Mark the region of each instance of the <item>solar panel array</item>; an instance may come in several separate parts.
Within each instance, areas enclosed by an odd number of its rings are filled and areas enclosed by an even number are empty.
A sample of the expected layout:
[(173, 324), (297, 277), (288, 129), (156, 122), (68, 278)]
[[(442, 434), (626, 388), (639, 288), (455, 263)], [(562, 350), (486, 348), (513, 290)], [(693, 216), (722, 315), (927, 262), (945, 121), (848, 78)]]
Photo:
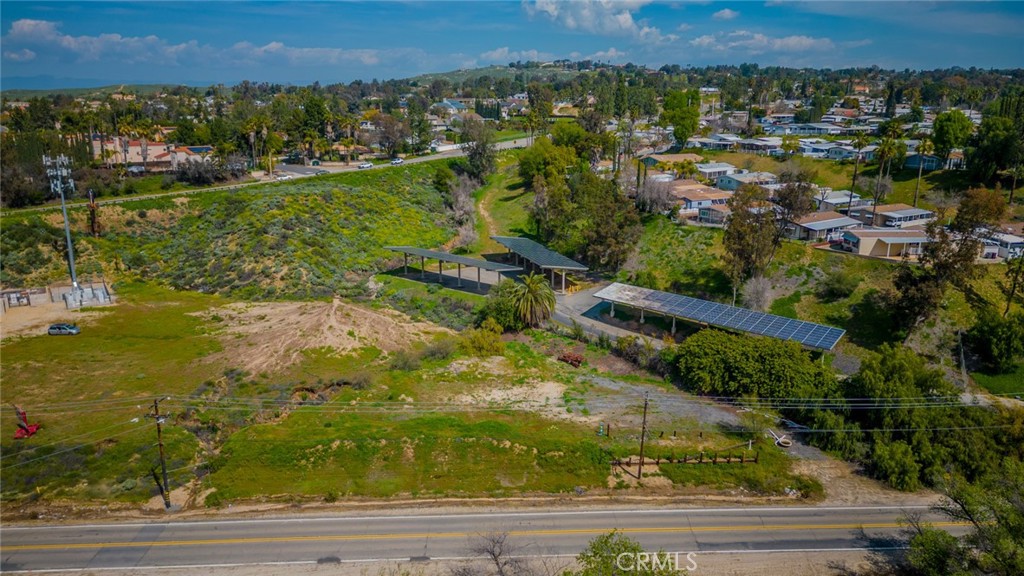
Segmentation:
[(490, 236), (496, 242), (531, 261), (543, 269), (552, 269), (586, 271), (588, 267), (571, 259), (540, 244), (526, 238), (516, 237)]
[(522, 267), (470, 258), (445, 252), (424, 249), (408, 246), (385, 246), (386, 249), (411, 255), (416, 256), (474, 267), (496, 272), (502, 272), (517, 271), (522, 269)]
[(599, 299), (635, 307), (669, 316), (734, 330), (798, 342), (806, 346), (826, 350), (832, 350), (846, 330), (823, 325), (750, 310), (742, 308), (670, 293), (618, 283), (613, 283), (593, 295)]

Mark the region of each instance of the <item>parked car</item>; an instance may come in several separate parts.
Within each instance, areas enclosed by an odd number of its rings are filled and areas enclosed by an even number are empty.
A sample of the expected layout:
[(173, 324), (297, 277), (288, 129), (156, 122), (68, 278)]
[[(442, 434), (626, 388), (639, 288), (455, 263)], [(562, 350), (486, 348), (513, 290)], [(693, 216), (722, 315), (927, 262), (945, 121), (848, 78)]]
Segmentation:
[(289, 180), (292, 179), (292, 176), (288, 174), (283, 174), (276, 176), (276, 180), (281, 181)]
[(369, 162), (364, 162), (358, 165), (359, 170), (360, 169), (368, 169), (373, 167), (373, 164)]
[(320, 169), (315, 172), (315, 175), (323, 175), (328, 174), (331, 172), (329, 171), (324, 169)]
[(394, 158), (390, 161), (391, 165), (400, 165), (404, 163), (404, 160), (401, 158)]
[(74, 325), (64, 323), (52, 324), (48, 329), (48, 335), (76, 335), (80, 333), (80, 329)]

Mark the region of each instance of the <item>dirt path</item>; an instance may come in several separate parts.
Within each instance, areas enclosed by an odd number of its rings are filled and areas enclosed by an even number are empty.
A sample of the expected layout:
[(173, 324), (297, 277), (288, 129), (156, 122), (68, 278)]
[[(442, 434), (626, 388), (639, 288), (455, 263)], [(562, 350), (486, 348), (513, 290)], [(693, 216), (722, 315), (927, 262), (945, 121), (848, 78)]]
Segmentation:
[(490, 206), (494, 201), (500, 188), (498, 186), (489, 184), (485, 188), (485, 192), (483, 196), (477, 204), (477, 210), (485, 226), (485, 238), (481, 238), (482, 246), (482, 252), (492, 252), (501, 250), (501, 246), (491, 240), (491, 236), (498, 234), (496, 224), (490, 212)]

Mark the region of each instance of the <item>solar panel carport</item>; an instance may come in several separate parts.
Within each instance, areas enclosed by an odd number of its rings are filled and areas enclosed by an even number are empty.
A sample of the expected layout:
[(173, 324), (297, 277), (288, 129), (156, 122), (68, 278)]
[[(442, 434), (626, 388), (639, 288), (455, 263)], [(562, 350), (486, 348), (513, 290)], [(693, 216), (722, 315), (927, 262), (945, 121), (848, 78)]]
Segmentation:
[(480, 274), (481, 269), (499, 273), (503, 272), (520, 271), (522, 267), (498, 263), (456, 255), (445, 252), (424, 249), (408, 246), (386, 246), (385, 248), (392, 251), (403, 253), (405, 273), (408, 274), (408, 255), (419, 256), (421, 260), (421, 277), (425, 276), (425, 259), (438, 259), (438, 278), (440, 283), (443, 277), (442, 268), (442, 262), (456, 263), (458, 267), (458, 286), (461, 287), (461, 266), (477, 267), (478, 271), (477, 286), (479, 290), (481, 281)]
[(562, 272), (562, 291), (565, 292), (565, 274), (566, 270), (586, 272), (588, 267), (527, 238), (515, 237), (491, 236), (491, 238), (518, 256), (532, 263), (543, 270), (551, 270), (551, 281), (554, 285), (554, 276), (556, 269)]
[(640, 309), (642, 322), (644, 310), (650, 311), (672, 318), (672, 329), (674, 333), (676, 318), (737, 331), (751, 333), (786, 340), (793, 340), (805, 346), (822, 350), (832, 350), (844, 333), (843, 329), (793, 319), (671, 293), (618, 283), (614, 283), (593, 294), (596, 298), (612, 303), (612, 317), (616, 303)]

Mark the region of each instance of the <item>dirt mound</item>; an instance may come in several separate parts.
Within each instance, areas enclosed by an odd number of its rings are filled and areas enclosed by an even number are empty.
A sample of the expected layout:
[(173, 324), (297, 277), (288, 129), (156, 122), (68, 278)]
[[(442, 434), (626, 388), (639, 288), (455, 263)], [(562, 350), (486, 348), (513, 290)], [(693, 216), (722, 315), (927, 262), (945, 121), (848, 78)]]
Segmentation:
[(403, 314), (389, 310), (374, 310), (336, 300), (332, 302), (296, 302), (236, 303), (208, 311), (202, 314), (206, 318), (217, 323), (224, 350), (210, 358), (216, 361), (227, 359), (241, 364), (240, 368), (253, 373), (276, 371), (301, 361), (303, 349), (331, 348), (340, 354), (371, 346), (390, 352), (409, 347), (413, 343), (429, 339), (435, 334), (450, 331), (432, 324), (413, 321)]

